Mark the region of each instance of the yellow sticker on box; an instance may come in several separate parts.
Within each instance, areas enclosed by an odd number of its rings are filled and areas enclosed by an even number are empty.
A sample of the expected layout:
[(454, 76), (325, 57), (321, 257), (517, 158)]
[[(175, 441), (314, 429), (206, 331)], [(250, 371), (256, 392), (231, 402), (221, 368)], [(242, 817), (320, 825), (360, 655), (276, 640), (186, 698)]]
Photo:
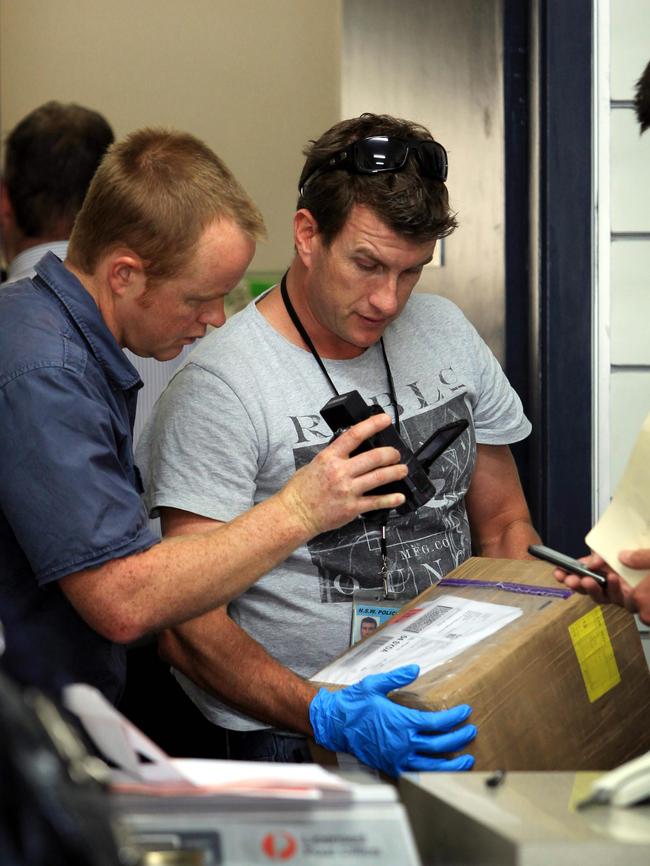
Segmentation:
[(596, 608), (569, 625), (569, 632), (581, 670), (589, 700), (592, 704), (619, 683), (621, 678), (602, 610)]

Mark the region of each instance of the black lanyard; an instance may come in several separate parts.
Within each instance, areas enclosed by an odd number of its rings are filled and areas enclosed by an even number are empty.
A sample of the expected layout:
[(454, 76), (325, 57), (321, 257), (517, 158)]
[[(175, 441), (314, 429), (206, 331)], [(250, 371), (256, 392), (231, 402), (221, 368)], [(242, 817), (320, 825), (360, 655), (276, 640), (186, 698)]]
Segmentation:
[[(286, 272), (281, 279), (281, 294), (286, 310), (294, 325), (320, 367), (335, 395), (339, 396), (339, 392), (333, 382), (320, 356), (294, 308), (289, 298), (286, 283)], [(393, 409), (396, 429), (400, 432), (400, 426), (397, 401), (393, 378), (382, 336), (380, 342), (388, 384), (390, 402)]]
[[(289, 298), (286, 283), (286, 272), (281, 279), (281, 294), (286, 310), (298, 332), (314, 357), (335, 394), (340, 395), (325, 367), (320, 356), (294, 308)], [(385, 597), (389, 596), (388, 583), (387, 527), (387, 511), (382, 518), (380, 526), (380, 551), (382, 563), (381, 568), (381, 575), (383, 580)], [(397, 399), (393, 379), (382, 336), (380, 342), (388, 383), (390, 401), (393, 408), (395, 420), (395, 427), (399, 433), (400, 428)]]

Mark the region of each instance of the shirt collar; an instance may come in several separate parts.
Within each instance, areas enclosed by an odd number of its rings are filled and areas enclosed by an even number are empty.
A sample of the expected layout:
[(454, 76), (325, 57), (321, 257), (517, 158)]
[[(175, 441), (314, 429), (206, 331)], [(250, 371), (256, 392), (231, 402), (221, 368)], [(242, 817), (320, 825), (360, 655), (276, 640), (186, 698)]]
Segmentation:
[(85, 338), (93, 354), (109, 378), (123, 391), (135, 387), (140, 388), (143, 384), (136, 369), (129, 361), (107, 326), (92, 296), (75, 276), (66, 268), (58, 257), (50, 251), (35, 265), (36, 274), (60, 301)]

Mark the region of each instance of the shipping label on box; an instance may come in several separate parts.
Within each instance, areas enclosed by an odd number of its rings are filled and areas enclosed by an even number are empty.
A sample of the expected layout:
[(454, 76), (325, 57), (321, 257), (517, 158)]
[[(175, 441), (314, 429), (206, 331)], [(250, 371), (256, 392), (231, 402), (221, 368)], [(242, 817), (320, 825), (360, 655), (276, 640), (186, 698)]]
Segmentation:
[(319, 672), (318, 679), (332, 684), (351, 685), (367, 674), (385, 672), (399, 666), (415, 663), (420, 665), (421, 673), (425, 673), (444, 663), (474, 644), (486, 638), (522, 614), (521, 608), (483, 602), (451, 595), (444, 594), (437, 598), (426, 601), (394, 616), (374, 639), (365, 641)]

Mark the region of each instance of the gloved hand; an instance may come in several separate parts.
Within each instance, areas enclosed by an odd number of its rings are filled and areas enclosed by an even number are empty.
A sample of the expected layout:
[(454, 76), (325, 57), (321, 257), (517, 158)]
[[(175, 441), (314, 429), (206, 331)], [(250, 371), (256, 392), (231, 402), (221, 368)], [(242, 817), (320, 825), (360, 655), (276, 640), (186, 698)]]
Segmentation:
[(405, 771), (454, 771), (471, 769), (475, 759), (469, 754), (447, 759), (447, 754), (463, 748), (476, 736), (477, 728), (473, 725), (465, 725), (457, 730), (452, 730), (470, 715), (472, 708), (464, 704), (437, 713), (406, 708), (389, 700), (387, 693), (410, 683), (419, 676), (419, 666), (412, 663), (384, 674), (368, 675), (357, 684), (335, 692), (330, 692), (323, 688), (313, 697), (310, 707), (310, 718), (315, 741), (330, 750), (349, 752), (368, 765), (394, 777)]

